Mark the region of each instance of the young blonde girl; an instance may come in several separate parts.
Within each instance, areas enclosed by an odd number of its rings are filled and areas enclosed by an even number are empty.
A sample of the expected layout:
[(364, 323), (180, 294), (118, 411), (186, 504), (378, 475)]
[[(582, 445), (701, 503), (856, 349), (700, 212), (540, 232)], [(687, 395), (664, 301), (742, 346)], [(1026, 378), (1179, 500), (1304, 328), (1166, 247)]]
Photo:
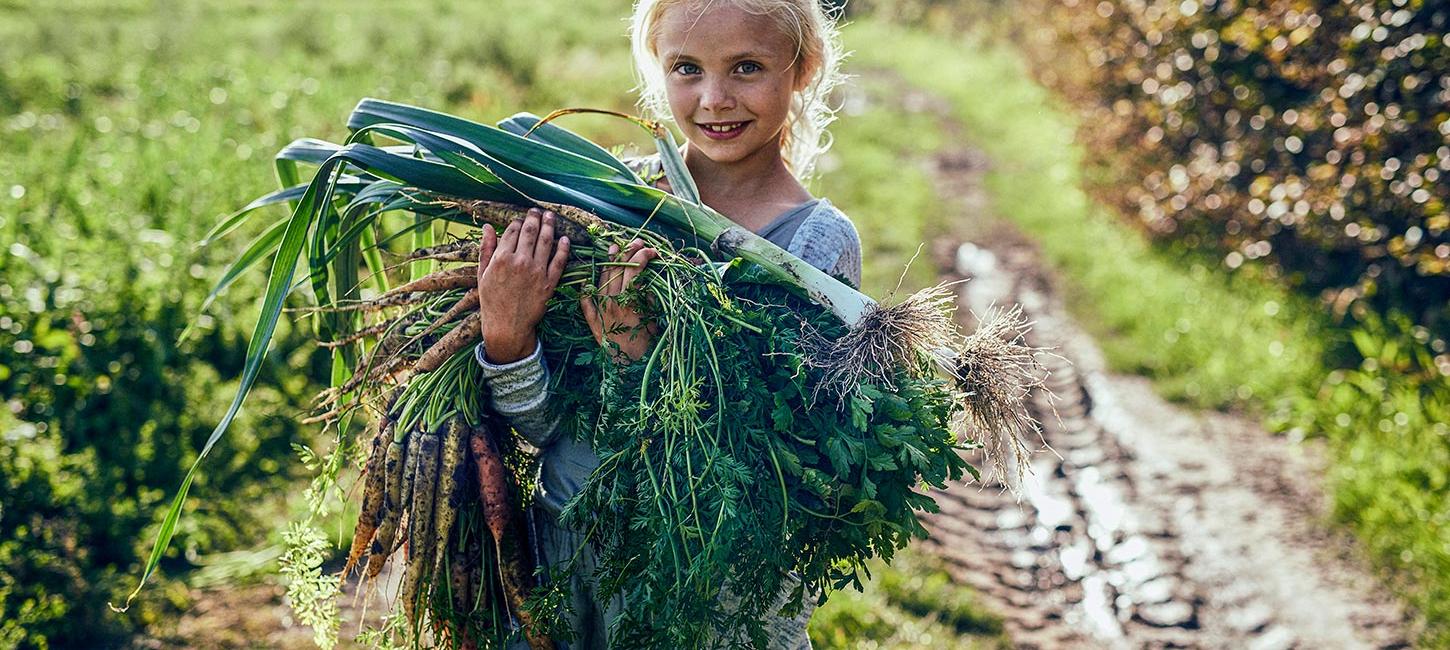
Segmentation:
[[(685, 137), (684, 159), (704, 203), (820, 269), (858, 285), (860, 277), (860, 244), (851, 221), (824, 198), (813, 197), (802, 184), (829, 143), (825, 128), (833, 118), (825, 96), (842, 79), (837, 67), (841, 57), (834, 20), (824, 14), (817, 0), (639, 0), (632, 15), (631, 34), (642, 107), (659, 118), (672, 120)], [(540, 474), (532, 519), (541, 561), (552, 564), (574, 556), (583, 536), (557, 524), (558, 511), (578, 490), (599, 462), (586, 443), (559, 436), (559, 417), (550, 408), (549, 371), (542, 359), (536, 330), (568, 257), (568, 238), (554, 238), (554, 214), (536, 210), (495, 237), (485, 229), (478, 280), (483, 341), (475, 351), (489, 385), (493, 407), (541, 452)], [(615, 276), (600, 289), (606, 299), (582, 302), (581, 309), (600, 343), (618, 352), (621, 364), (643, 356), (651, 342), (652, 330), (640, 315), (607, 298), (622, 292), (657, 253), (636, 240), (614, 255), (638, 264)], [(574, 648), (606, 648), (608, 624), (621, 610), (621, 602), (597, 602), (592, 583), (581, 576), (572, 586)], [(774, 648), (810, 648), (805, 626), (811, 611), (810, 605), (798, 616), (767, 621)], [(577, 576), (593, 572), (592, 559), (586, 549)], [(643, 170), (659, 163), (647, 157), (636, 162)]]

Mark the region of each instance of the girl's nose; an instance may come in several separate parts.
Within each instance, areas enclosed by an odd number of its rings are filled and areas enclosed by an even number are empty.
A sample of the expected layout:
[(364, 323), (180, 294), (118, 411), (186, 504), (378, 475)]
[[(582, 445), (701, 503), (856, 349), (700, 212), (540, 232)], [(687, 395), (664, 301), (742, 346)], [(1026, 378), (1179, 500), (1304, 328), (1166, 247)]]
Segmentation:
[(734, 97), (727, 84), (721, 80), (708, 80), (704, 85), (700, 99), (701, 109), (717, 112), (733, 109), (735, 105)]

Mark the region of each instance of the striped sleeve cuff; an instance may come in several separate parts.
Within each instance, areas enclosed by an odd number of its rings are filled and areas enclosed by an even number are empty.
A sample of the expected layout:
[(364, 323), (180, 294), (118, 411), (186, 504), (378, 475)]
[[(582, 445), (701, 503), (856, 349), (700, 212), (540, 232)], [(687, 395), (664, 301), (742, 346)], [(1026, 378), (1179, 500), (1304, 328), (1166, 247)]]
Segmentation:
[(542, 357), (541, 344), (536, 344), (535, 350), (524, 358), (505, 364), (493, 364), (486, 359), (484, 344), (476, 345), (474, 355), (481, 368), (491, 393), (491, 403), (496, 412), (508, 419), (516, 431), (532, 444), (541, 449), (552, 441), (558, 429), (559, 419), (549, 407), (549, 373)]

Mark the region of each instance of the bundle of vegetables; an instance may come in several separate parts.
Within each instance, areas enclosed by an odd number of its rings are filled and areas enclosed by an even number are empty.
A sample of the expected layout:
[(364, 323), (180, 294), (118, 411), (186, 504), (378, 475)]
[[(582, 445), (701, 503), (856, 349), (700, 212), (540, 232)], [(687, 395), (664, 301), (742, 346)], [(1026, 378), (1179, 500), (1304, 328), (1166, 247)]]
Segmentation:
[[(540, 328), (565, 431), (592, 444), (602, 463), (561, 517), (595, 546), (600, 595), (623, 594), (626, 611), (611, 629), (614, 640), (628, 646), (763, 642), (763, 618), (856, 581), (869, 557), (886, 557), (924, 531), (916, 514), (936, 506), (922, 491), (976, 472), (958, 452), (983, 446), (1000, 472), (1022, 462), (1022, 436), (1036, 427), (1022, 401), (1042, 380), (1033, 349), (1023, 346), (1018, 311), (996, 312), (973, 336), (959, 337), (952, 323), (952, 292), (938, 286), (886, 308), (702, 205), (667, 129), (649, 123), (675, 196), (658, 190), (605, 150), (545, 120), (521, 113), (492, 127), (418, 108), (365, 98), (348, 119), (353, 134), (342, 146), (309, 139), (294, 142), (276, 156), (283, 189), (255, 201), (214, 230), (222, 237), (262, 206), (294, 201), (291, 215), (272, 224), (225, 274), (216, 291), (269, 254), (273, 265), (237, 399), (212, 436), (221, 436), (254, 380), (305, 248), (320, 340), (334, 351), (334, 387), (322, 396), (318, 419), (336, 427), (340, 440), (319, 481), (334, 483), (348, 449), (366, 447), (362, 509), (348, 562), (373, 578), (404, 541), (407, 557), (399, 603), (414, 638), (425, 629), (457, 645), (495, 645), (517, 629), (536, 648), (560, 633), (569, 575), (584, 570), (577, 560), (536, 572), (516, 516), (528, 493), (526, 459), (502, 422), (488, 410), (480, 369), (470, 359), (479, 336), (476, 235), (434, 246), (436, 223), (500, 229), (533, 205), (556, 211), (571, 242), (570, 261)], [(625, 365), (595, 342), (578, 308), (621, 266), (606, 251), (637, 237), (662, 251), (622, 299), (661, 326), (646, 358)], [(391, 289), (382, 255), (394, 239), (411, 235), (416, 248), (403, 261), (414, 280)], [(380, 411), (372, 438), (357, 445), (348, 423), (362, 406)], [(169, 539), (191, 478), (189, 474), (166, 519), (147, 574)], [(299, 161), (320, 166), (310, 183), (297, 183)], [(377, 135), (405, 144), (375, 146)], [(361, 280), (374, 284), (364, 300)]]

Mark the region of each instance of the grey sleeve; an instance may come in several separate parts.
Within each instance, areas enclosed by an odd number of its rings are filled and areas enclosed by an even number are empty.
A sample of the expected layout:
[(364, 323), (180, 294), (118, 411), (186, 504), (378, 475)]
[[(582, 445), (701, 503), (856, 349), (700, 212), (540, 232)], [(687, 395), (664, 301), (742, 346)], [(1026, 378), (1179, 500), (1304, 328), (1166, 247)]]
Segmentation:
[(475, 349), (475, 358), (482, 368), (484, 377), (491, 393), (491, 403), (496, 412), (508, 419), (513, 428), (531, 444), (541, 449), (551, 444), (559, 431), (560, 417), (552, 406), (548, 388), (550, 375), (542, 356), (540, 343), (530, 355), (511, 363), (496, 365), (487, 360), (483, 344), (479, 343)]
[(860, 241), (856, 228), (849, 218), (828, 203), (824, 208), (816, 210), (803, 221), (791, 240), (788, 251), (815, 267), (835, 276), (846, 278), (853, 287), (860, 287), (862, 266)]

